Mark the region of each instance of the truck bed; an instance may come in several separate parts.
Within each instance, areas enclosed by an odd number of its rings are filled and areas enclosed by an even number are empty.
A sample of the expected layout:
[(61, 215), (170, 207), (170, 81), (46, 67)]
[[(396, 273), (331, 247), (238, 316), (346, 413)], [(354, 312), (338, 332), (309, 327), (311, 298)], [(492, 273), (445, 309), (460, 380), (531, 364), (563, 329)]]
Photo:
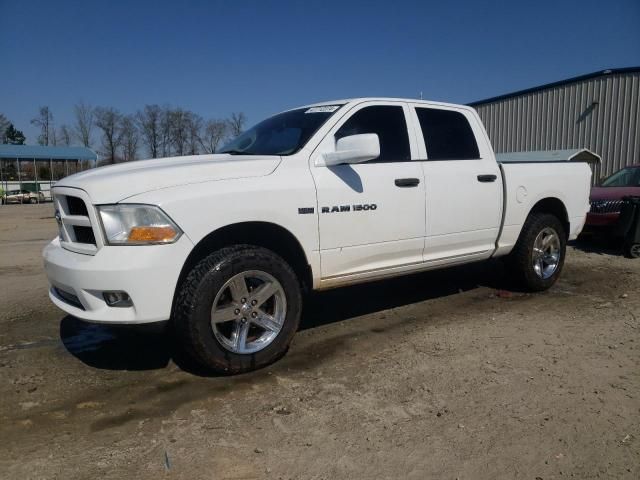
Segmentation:
[[(503, 157), (507, 161), (498, 161), (503, 180), (504, 208), (501, 232), (497, 242), (495, 257), (509, 252), (515, 244), (527, 216), (539, 199), (550, 198), (558, 198), (566, 216), (568, 239), (575, 239), (582, 229), (589, 209), (589, 194), (592, 171), (587, 162), (570, 160), (544, 160), (544, 155), (540, 155), (540, 159), (523, 160), (524, 155), (508, 154), (511, 158)], [(530, 152), (536, 154), (541, 152)]]

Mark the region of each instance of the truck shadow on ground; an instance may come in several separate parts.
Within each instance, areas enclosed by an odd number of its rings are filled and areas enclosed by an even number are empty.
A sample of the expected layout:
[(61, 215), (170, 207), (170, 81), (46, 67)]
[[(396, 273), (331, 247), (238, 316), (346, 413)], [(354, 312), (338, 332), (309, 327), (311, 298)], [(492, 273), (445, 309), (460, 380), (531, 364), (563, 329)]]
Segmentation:
[[(513, 290), (501, 261), (490, 261), (417, 274), (322, 292), (311, 293), (306, 300), (299, 330), (310, 329), (364, 315), (456, 294), (482, 287)], [(152, 370), (166, 368), (172, 360), (182, 369), (193, 374), (211, 376), (192, 365), (179, 354), (167, 324), (160, 324), (129, 326), (113, 326), (88, 323), (71, 316), (67, 316), (62, 319), (59, 332), (61, 341), (68, 352), (90, 367), (111, 370)]]
[(593, 253), (601, 255), (606, 255), (623, 256), (623, 243), (621, 239), (617, 239), (607, 235), (595, 235), (581, 236), (570, 243), (571, 246), (586, 253)]

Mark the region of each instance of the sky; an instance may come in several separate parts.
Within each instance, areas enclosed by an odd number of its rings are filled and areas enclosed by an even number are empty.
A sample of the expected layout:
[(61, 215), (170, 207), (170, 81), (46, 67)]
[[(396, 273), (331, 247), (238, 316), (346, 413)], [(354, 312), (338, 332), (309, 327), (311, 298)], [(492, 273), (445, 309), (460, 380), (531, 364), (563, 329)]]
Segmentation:
[(366, 96), (418, 97), (456, 103), (465, 103), (604, 69), (640, 66), (640, 0), (492, 1), (473, 0), (263, 1), (96, 0), (66, 1), (0, 0), (0, 111), (27, 135), (27, 143), (36, 143), (37, 131), (29, 122), (41, 105), (50, 106), (57, 126), (73, 122), (73, 105), (81, 100), (95, 106), (111, 106), (130, 114), (148, 104), (166, 104), (191, 109), (205, 118), (224, 118), (232, 112), (245, 112), (250, 124), (284, 109), (324, 100)]

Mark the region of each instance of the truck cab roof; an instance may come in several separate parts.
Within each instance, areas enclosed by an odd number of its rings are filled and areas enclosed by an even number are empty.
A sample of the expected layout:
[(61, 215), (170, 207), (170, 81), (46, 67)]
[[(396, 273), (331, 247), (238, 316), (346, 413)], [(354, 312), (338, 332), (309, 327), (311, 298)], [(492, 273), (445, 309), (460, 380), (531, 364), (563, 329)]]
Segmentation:
[(305, 108), (329, 105), (334, 105), (357, 104), (365, 102), (405, 102), (417, 104), (434, 105), (459, 109), (463, 109), (474, 110), (474, 108), (464, 105), (428, 100), (423, 100), (411, 98), (387, 97), (356, 97), (354, 98), (340, 99), (328, 101), (324, 101), (301, 106), (295, 108)]

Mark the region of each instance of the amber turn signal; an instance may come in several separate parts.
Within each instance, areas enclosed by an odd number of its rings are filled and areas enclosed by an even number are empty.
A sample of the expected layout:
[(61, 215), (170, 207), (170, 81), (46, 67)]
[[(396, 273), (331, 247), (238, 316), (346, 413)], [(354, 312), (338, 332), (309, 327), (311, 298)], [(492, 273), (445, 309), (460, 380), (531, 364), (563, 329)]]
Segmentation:
[(173, 240), (178, 233), (172, 226), (136, 226), (131, 228), (128, 238), (128, 242), (168, 242)]

